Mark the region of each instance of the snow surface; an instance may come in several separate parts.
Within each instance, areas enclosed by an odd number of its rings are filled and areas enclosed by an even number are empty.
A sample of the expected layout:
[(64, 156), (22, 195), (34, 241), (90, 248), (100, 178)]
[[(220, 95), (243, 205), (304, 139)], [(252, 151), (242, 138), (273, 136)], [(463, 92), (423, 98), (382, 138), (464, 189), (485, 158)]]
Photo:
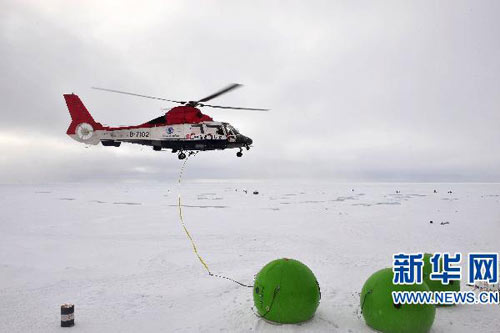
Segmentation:
[[(115, 332), (161, 331), (370, 332), (359, 311), (359, 293), (365, 280), (378, 269), (391, 266), (393, 252), (447, 252), (500, 251), (500, 184), (336, 184), (305, 182), (255, 182), (189, 181), (181, 184), (184, 218), (201, 254), (212, 271), (251, 285), (255, 274), (269, 261), (283, 257), (295, 258), (307, 264), (315, 274), (321, 287), (322, 299), (315, 318), (301, 325), (272, 325), (255, 316), (252, 310), (252, 290), (208, 275), (194, 254), (180, 223), (176, 206), (178, 190), (177, 184), (120, 184), (0, 185), (0, 332), (30, 331)], [(500, 332), (500, 307), (495, 305), (465, 305), (438, 309), (432, 332)], [(75, 328), (60, 328), (59, 306), (67, 302), (75, 303)]]

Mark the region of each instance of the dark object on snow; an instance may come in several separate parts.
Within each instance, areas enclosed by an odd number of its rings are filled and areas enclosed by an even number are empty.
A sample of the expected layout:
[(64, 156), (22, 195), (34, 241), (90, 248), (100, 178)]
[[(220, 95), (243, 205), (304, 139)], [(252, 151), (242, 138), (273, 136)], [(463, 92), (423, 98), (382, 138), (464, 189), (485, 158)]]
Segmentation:
[(434, 190), (433, 193), (437, 193), (437, 190)]
[(398, 190), (396, 190), (396, 194), (399, 194), (401, 192)]
[(255, 195), (258, 195), (260, 193), (257, 191), (253, 191), (254, 196)]
[(247, 190), (243, 190), (244, 193), (247, 194)]
[(440, 225), (446, 225), (451, 223), (447, 221), (445, 222), (441, 222)]
[(433, 224), (433, 223), (432, 219), (429, 223), (432, 224)]
[(448, 190), (448, 194), (452, 194), (452, 193), (451, 189), (449, 192)]
[(61, 327), (70, 327), (74, 326), (74, 304), (71, 304), (67, 303), (62, 305), (61, 306)]

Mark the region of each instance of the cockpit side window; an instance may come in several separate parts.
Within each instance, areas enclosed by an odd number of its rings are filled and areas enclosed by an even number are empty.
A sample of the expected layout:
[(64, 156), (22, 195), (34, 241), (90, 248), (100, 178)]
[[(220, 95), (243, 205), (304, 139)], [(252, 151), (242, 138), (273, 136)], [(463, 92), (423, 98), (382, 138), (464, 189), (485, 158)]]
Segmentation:
[(236, 135), (240, 133), (232, 126), (228, 124), (225, 124), (227, 132), (231, 135)]
[(215, 133), (218, 135), (225, 136), (226, 134), (225, 129), (222, 125), (217, 125), (207, 124), (206, 123), (207, 131), (214, 131), (209, 129), (215, 129)]
[(225, 135), (224, 131), (222, 127), (223, 126), (217, 126), (216, 134), (217, 133), (219, 135)]

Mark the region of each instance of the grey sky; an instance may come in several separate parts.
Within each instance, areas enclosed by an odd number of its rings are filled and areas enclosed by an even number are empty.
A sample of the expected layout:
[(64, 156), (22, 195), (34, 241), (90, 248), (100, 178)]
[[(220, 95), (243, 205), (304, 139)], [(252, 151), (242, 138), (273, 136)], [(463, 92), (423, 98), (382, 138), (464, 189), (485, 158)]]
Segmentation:
[(78, 94), (97, 121), (111, 125), (138, 124), (164, 113), (160, 109), (171, 104), (91, 90), (89, 86), (101, 86), (176, 99), (191, 99), (205, 96), (233, 81), (246, 86), (217, 99), (215, 104), (272, 108), (271, 113), (203, 110), (217, 120), (228, 121), (254, 140), (254, 148), (237, 160), (234, 151), (200, 153), (190, 163), (189, 175), (193, 178), (322, 178), (343, 181), (500, 181), (500, 37), (500, 1), (122, 1), (5, 1), (0, 2), (0, 115), (0, 183), (153, 179), (170, 179), (176, 174), (180, 163), (173, 154), (130, 145), (86, 148), (65, 135), (70, 118), (61, 94), (71, 92)]

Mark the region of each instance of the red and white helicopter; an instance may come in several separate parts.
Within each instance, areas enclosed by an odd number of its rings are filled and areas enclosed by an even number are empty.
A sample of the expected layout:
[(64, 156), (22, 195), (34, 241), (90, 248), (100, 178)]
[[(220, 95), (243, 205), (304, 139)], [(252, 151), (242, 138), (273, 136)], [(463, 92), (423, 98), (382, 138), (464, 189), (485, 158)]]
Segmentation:
[(203, 114), (197, 107), (209, 107), (214, 108), (259, 111), (269, 111), (267, 109), (221, 106), (203, 103), (241, 86), (235, 83), (215, 93), (197, 101), (180, 101), (103, 88), (93, 88), (99, 90), (177, 103), (182, 105), (171, 109), (163, 115), (140, 125), (120, 127), (112, 127), (104, 126), (94, 120), (78, 96), (74, 94), (65, 94), (64, 96), (72, 121), (67, 131), (68, 135), (75, 140), (87, 144), (109, 146), (119, 147), (124, 142), (152, 146), (155, 151), (160, 151), (164, 149), (171, 149), (173, 153), (178, 153), (178, 159), (186, 158), (186, 152), (213, 150), (221, 150), (229, 148), (238, 148), (237, 156), (241, 158), (243, 148), (250, 149), (252, 139), (239, 133), (233, 126), (225, 122), (217, 122), (207, 115)]

